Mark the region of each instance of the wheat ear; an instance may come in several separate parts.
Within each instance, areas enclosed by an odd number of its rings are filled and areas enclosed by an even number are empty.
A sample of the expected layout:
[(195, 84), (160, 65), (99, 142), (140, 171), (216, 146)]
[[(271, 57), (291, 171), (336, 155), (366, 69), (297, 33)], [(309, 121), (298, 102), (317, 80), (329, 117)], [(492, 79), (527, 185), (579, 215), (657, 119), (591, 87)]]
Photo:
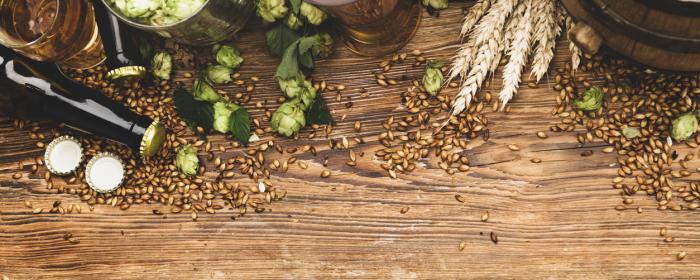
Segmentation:
[(499, 95), (501, 103), (502, 110), (512, 98), (519, 86), (521, 79), (522, 70), (525, 66), (531, 49), (532, 25), (533, 23), (531, 18), (532, 0), (525, 0), (522, 4), (525, 10), (523, 14), (514, 14), (513, 17), (522, 17), (517, 20), (517, 27), (514, 34), (514, 37), (507, 50), (507, 54), (509, 55), (509, 59), (503, 70), (503, 87)]
[[(461, 75), (463, 82), (466, 77), (467, 72), (471, 65), (473, 59), (476, 54), (477, 48), (475, 48), (475, 44), (476, 38), (471, 37), (461, 46), (453, 60), (453, 65), (448, 76), (448, 82)], [(491, 6), (494, 0), (478, 0), (470, 9), (465, 17), (461, 32), (461, 36), (462, 38), (466, 37)]]
[(518, 3), (518, 0), (497, 0), (474, 28), (471, 34), (469, 41), (473, 41), (473, 46), (477, 48), (477, 52), (469, 70), (461, 85), (461, 88), (455, 99), (452, 114), (457, 115), (466, 109), (487, 76), (494, 59), (498, 55), (499, 45), (503, 37), (503, 32), (506, 18), (509, 16)]
[(495, 0), (478, 0), (469, 10), (465, 16), (461, 31), (461, 36), (464, 37), (469, 33), (486, 12), (490, 8), (492, 4)]
[[(578, 46), (574, 43), (570, 41), (569, 44), (569, 48), (571, 55), (571, 60), (572, 72), (575, 72), (578, 68), (580, 64), (582, 52)], [(575, 24), (573, 20), (562, 7), (561, 11), (565, 16), (564, 23), (566, 27), (567, 33), (573, 28)]]
[(534, 0), (533, 11), (537, 11), (532, 15), (537, 15), (537, 19), (535, 22), (534, 41), (537, 43), (532, 60), (532, 67), (530, 76), (535, 76), (536, 82), (540, 81), (542, 77), (546, 74), (554, 54), (554, 50), (556, 43), (556, 38), (560, 35), (561, 31), (556, 8), (556, 4), (554, 0)]

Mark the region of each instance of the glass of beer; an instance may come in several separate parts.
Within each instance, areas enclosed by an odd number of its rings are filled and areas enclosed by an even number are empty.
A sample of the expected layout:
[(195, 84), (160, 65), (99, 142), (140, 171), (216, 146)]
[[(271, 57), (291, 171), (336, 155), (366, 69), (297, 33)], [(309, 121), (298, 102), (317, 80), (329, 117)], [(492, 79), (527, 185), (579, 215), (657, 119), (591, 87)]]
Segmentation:
[(421, 9), (419, 1), (413, 0), (309, 0), (309, 2), (326, 7), (335, 18), (341, 23), (339, 27), (347, 47), (355, 53), (368, 56), (379, 56), (394, 52), (400, 49), (413, 37), (421, 19)]
[(0, 0), (0, 43), (29, 58), (39, 61), (46, 61), (55, 62), (62, 66), (79, 69), (91, 68), (101, 63), (104, 59), (101, 41), (96, 24), (92, 5), (90, 0)]

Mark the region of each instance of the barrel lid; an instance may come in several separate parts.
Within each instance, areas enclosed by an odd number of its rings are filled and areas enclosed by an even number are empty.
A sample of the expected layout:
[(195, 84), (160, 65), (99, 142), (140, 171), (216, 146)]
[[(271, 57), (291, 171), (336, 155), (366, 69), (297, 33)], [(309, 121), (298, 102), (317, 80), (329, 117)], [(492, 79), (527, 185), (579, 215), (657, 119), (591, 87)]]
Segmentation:
[(123, 180), (125, 172), (124, 165), (120, 158), (113, 154), (108, 152), (102, 152), (94, 156), (88, 163), (85, 170), (85, 178), (89, 186), (97, 192), (102, 193), (108, 193), (113, 191), (119, 187)]
[(158, 120), (154, 120), (148, 127), (145, 132), (140, 144), (139, 151), (142, 158), (148, 158), (155, 155), (160, 149), (165, 139), (166, 134), (165, 128)]
[(112, 80), (118, 80), (134, 78), (135, 79), (139, 79), (145, 76), (147, 69), (142, 66), (125, 66), (110, 70), (106, 75), (107, 79)]
[(76, 170), (82, 160), (83, 149), (78, 140), (70, 136), (60, 136), (50, 142), (45, 151), (44, 158), (47, 169), (53, 174), (60, 175), (66, 175)]

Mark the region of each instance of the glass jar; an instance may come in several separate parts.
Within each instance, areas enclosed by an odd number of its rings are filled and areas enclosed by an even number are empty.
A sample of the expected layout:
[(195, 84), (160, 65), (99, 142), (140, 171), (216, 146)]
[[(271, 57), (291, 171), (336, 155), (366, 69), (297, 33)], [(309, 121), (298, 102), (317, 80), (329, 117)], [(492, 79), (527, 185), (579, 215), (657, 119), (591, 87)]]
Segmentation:
[(237, 32), (242, 29), (249, 18), (255, 11), (255, 4), (254, 0), (206, 0), (202, 6), (190, 16), (178, 21), (162, 25), (153, 25), (136, 21), (122, 14), (107, 0), (100, 0), (104, 2), (110, 12), (114, 14), (123, 22), (138, 29), (152, 32), (173, 40), (179, 43), (198, 46), (209, 45), (231, 38)]
[(361, 55), (374, 56), (379, 56), (395, 52), (403, 47), (415, 34), (421, 19), (421, 7), (419, 1), (412, 0), (310, 0), (308, 1), (327, 8), (336, 20), (340, 22), (339, 28), (347, 47), (352, 51)]
[(99, 64), (104, 60), (102, 45), (96, 24), (91, 1), (87, 0), (6, 0), (0, 2), (0, 43), (33, 60), (54, 62), (66, 67), (80, 69), (90, 68)]

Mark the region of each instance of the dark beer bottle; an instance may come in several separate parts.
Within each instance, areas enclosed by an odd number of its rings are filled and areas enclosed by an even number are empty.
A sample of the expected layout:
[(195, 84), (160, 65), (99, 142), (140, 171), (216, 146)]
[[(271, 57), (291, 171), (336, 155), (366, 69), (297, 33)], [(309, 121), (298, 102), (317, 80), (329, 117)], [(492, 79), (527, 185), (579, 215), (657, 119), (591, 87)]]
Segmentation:
[(95, 13), (95, 18), (103, 46), (106, 57), (105, 65), (108, 70), (106, 77), (111, 80), (132, 79), (138, 79), (142, 78), (146, 75), (147, 71), (145, 59), (140, 54), (137, 47), (127, 34), (127, 27), (119, 25), (118, 18), (107, 10), (102, 0), (92, 0)]
[(106, 97), (102, 92), (87, 87), (72, 80), (64, 75), (57, 65), (50, 63), (33, 61), (19, 55), (0, 45), (0, 113), (26, 119), (51, 119), (62, 122), (75, 129), (122, 143), (139, 152), (141, 156), (145, 158), (156, 154), (162, 145), (165, 137), (165, 128), (158, 122), (137, 114), (117, 102)]

